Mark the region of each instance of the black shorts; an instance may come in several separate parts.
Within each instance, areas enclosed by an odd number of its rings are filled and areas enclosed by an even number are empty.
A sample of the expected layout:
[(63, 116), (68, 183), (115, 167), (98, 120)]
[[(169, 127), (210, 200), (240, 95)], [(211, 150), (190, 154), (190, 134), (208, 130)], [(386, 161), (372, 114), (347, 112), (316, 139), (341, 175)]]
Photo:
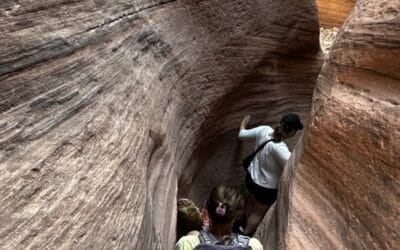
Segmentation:
[(250, 193), (254, 195), (257, 201), (262, 204), (270, 206), (271, 205), (276, 201), (277, 197), (277, 189), (271, 189), (263, 187), (257, 184), (252, 180), (251, 176), (247, 171), (246, 180), (246, 187)]

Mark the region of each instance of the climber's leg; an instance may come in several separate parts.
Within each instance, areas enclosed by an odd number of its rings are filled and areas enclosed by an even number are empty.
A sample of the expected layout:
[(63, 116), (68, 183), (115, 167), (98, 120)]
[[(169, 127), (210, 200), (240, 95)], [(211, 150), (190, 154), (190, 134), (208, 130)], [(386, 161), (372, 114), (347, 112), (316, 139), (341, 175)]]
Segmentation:
[(251, 193), (251, 199), (248, 199), (245, 206), (246, 220), (245, 226), (243, 232), (248, 235), (251, 235), (255, 231), (257, 227), (261, 222), (269, 208), (275, 201), (277, 197), (277, 189), (268, 189), (260, 186), (253, 182), (249, 173), (246, 176), (246, 186), (247, 190)]
[(244, 229), (244, 234), (247, 235), (252, 235), (256, 231), (257, 227), (261, 222), (264, 217), (270, 206), (266, 205), (264, 205), (256, 201), (254, 201), (251, 211), (247, 215), (246, 225)]

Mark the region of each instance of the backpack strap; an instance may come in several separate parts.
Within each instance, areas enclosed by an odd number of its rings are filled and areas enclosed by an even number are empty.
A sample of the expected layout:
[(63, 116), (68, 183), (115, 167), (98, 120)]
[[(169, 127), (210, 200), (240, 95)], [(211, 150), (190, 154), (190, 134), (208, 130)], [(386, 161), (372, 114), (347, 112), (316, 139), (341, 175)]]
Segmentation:
[(244, 235), (236, 234), (237, 245), (244, 246), (248, 246), (250, 239), (250, 237)]
[(276, 142), (278, 142), (278, 140), (277, 140), (273, 138), (274, 139), (271, 139), (267, 140), (260, 145), (256, 150), (255, 152), (254, 150), (254, 155), (256, 155), (267, 143), (271, 141)]
[(217, 243), (217, 241), (213, 235), (207, 230), (201, 230), (199, 236), (198, 235), (201, 244), (209, 244), (213, 245)]
[[(200, 244), (205, 244), (214, 245), (221, 244), (221, 242), (217, 241), (213, 235), (207, 230), (201, 230), (199, 236)], [(232, 242), (234, 246), (248, 246), (250, 239), (250, 237), (243, 235), (234, 233), (228, 238), (230, 238), (234, 241)]]
[(250, 161), (251, 162), (260, 150), (268, 143), (272, 141), (274, 142), (278, 142), (278, 140), (274, 139), (270, 139), (268, 140), (267, 140), (260, 145), (256, 150), (251, 153), (248, 157)]

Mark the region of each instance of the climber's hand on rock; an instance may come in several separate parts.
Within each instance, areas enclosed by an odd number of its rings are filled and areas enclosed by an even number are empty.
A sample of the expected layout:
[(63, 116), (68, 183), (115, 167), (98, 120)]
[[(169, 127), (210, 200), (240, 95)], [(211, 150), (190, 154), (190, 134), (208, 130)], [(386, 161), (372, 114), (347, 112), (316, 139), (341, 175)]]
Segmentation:
[(245, 115), (241, 123), (240, 128), (241, 129), (245, 129), (247, 126), (251, 118), (251, 116), (249, 115)]

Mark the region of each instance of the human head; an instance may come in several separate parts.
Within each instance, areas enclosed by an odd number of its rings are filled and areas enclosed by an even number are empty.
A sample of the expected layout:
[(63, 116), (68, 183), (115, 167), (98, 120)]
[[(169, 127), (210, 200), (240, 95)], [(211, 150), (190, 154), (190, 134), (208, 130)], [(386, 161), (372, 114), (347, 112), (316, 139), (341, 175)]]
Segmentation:
[(297, 130), (302, 130), (303, 128), (303, 124), (302, 124), (298, 115), (294, 113), (290, 113), (283, 116), (280, 123), (281, 123), (283, 129), (283, 133), (286, 134), (288, 134), (292, 132), (293, 131), (297, 132)]
[(177, 205), (178, 210), (177, 219), (177, 236), (178, 238), (186, 234), (191, 231), (196, 230), (200, 230), (202, 225), (202, 221), (201, 214), (199, 209), (194, 203), (194, 202), (190, 200), (185, 198), (182, 198), (178, 200)]
[(279, 141), (282, 140), (289, 138), (295, 135), (298, 130), (302, 130), (303, 128), (303, 124), (302, 124), (298, 115), (293, 113), (291, 113), (283, 116), (279, 125), (274, 128), (274, 139)]
[(218, 186), (212, 190), (207, 201), (207, 209), (212, 223), (212, 225), (219, 224), (223, 224), (227, 223), (232, 222), (237, 218), (242, 215), (243, 211), (244, 202), (242, 197), (240, 193), (235, 189), (230, 187), (222, 186)]

